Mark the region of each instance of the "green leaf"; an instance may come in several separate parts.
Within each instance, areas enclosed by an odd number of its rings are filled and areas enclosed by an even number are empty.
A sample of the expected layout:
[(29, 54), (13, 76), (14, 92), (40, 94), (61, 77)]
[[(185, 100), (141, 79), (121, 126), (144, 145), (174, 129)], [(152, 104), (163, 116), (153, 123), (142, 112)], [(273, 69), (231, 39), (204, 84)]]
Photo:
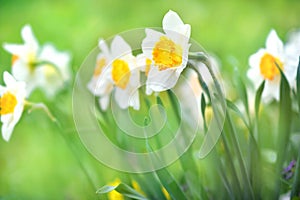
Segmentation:
[(239, 96), (242, 101), (246, 111), (249, 116), (249, 112), (248, 97), (246, 87), (244, 83), (240, 77), (241, 76), (237, 76), (235, 83), (235, 86), (239, 95)]
[(118, 184), (120, 185), (114, 186), (110, 186), (108, 185), (104, 186), (96, 191), (97, 194), (101, 195), (106, 194), (114, 190), (118, 192), (124, 196), (132, 199), (141, 200), (146, 200), (148, 199), (141, 194), (126, 184), (122, 183)]
[(241, 111), (239, 109), (234, 103), (227, 99), (226, 100), (227, 107), (234, 111), (242, 120), (246, 127), (250, 130), (250, 127), (246, 119), (243, 115)]
[(206, 133), (207, 131), (207, 125), (205, 113), (206, 107), (206, 102), (204, 94), (202, 92), (201, 97), (201, 111), (203, 119), (204, 129)]
[(260, 105), (262, 93), (264, 89), (265, 85), (265, 81), (264, 80), (258, 89), (256, 93), (255, 102), (255, 111), (256, 119), (258, 120), (259, 107)]
[[(167, 169), (168, 168), (163, 168), (156, 171), (155, 172), (157, 176), (161, 183), (168, 192), (172, 198), (172, 199), (176, 199), (180, 200), (183, 199), (187, 199), (187, 198), (182, 190), (173, 176)], [(146, 138), (145, 141), (146, 148), (148, 152), (154, 152), (148, 140), (148, 138)], [(171, 93), (170, 91), (168, 94), (170, 98), (172, 98)], [(157, 155), (156, 159), (160, 160), (160, 159)]]
[(161, 169), (156, 171), (156, 173), (160, 181), (165, 188), (168, 192), (172, 198), (173, 199), (177, 200), (188, 199), (185, 195), (184, 193), (173, 176), (172, 175), (167, 169), (168, 168), (163, 168)]
[[(288, 144), (290, 135), (291, 124), (292, 118), (292, 114), (291, 116), (292, 111), (291, 92), (289, 84), (285, 76), (280, 67), (276, 64), (278, 69), (280, 70), (281, 77), (280, 86), (280, 91), (279, 112), (279, 124), (278, 128), (277, 149), (278, 154), (277, 156), (276, 171), (276, 175), (279, 176), (281, 175), (281, 171), (283, 167), (284, 159), (286, 155), (286, 148)], [(279, 195), (280, 187), (280, 181), (281, 180), (277, 179), (274, 191), (278, 191), (274, 194), (276, 199)]]
[(300, 148), (299, 148), (297, 161), (295, 175), (293, 184), (291, 194), (291, 199), (295, 198), (296, 197), (300, 198), (299, 197), (300, 191)]
[(299, 58), (299, 62), (297, 70), (296, 84), (297, 88), (297, 99), (299, 111), (300, 114), (300, 56)]

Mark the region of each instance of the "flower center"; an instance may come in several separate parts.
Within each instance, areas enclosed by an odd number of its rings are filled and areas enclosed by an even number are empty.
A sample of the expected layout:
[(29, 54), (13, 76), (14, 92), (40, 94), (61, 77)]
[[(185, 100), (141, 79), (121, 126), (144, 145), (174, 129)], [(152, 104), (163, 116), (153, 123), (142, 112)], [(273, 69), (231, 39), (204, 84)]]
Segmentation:
[(58, 73), (56, 68), (53, 66), (49, 64), (45, 64), (47, 65), (43, 66), (44, 68), (44, 74), (47, 80), (50, 81), (52, 78), (54, 82), (56, 80), (55, 77)]
[(153, 59), (155, 63), (158, 67), (160, 71), (163, 70), (179, 66), (182, 62), (182, 50), (181, 46), (175, 43), (171, 40), (164, 36), (163, 35), (157, 43), (156, 43), (152, 53)]
[(13, 113), (16, 105), (17, 105), (17, 100), (15, 96), (16, 95), (14, 95), (9, 92), (7, 92), (3, 94), (1, 98), (0, 96), (0, 115), (3, 115)]
[(112, 78), (116, 86), (121, 87), (119, 88), (125, 89), (129, 81), (131, 73), (127, 62), (126, 62), (123, 60), (117, 59), (113, 61), (112, 66)]
[(275, 76), (276, 76), (281, 73), (280, 72), (276, 65), (277, 64), (283, 71), (283, 64), (279, 59), (275, 57), (270, 54), (266, 53), (261, 59), (260, 64), (260, 71), (262, 75), (265, 79), (267, 79), (271, 81), (273, 80)]
[(100, 58), (102, 59), (97, 60), (96, 66), (94, 72), (94, 76), (96, 76), (96, 77), (100, 75), (101, 74), (103, 69), (106, 65), (106, 59), (104, 58)]

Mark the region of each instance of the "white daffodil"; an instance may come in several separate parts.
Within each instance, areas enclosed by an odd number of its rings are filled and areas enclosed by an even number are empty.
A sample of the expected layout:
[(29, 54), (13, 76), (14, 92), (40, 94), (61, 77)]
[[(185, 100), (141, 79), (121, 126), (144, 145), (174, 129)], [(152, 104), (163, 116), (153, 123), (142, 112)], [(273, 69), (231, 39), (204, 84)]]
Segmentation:
[[(295, 73), (292, 75), (296, 76), (296, 70), (298, 66), (299, 62), (300, 52), (300, 30), (290, 33), (286, 44), (285, 44), (284, 48), (286, 60), (287, 65), (291, 66), (291, 69), (294, 70), (290, 73)], [(294, 80), (293, 84), (292, 82), (292, 87), (295, 87), (296, 80)]]
[(4, 72), (3, 78), (6, 86), (0, 86), (0, 113), (2, 125), (2, 135), (5, 141), (9, 141), (10, 138), (13, 130), (15, 126), (18, 122), (22, 114), (24, 107), (26, 92), (25, 88), (26, 86), (25, 82), (19, 82), (14, 79), (8, 72)]
[(89, 90), (95, 95), (100, 97), (100, 105), (102, 109), (106, 109), (108, 105), (110, 94), (115, 86), (115, 99), (119, 106), (123, 109), (130, 107), (132, 107), (137, 110), (138, 110), (140, 106), (139, 99), (138, 88), (140, 84), (140, 80), (139, 69), (137, 64), (136, 59), (132, 54), (130, 46), (126, 43), (122, 37), (117, 36), (112, 40), (110, 51), (104, 41), (100, 39), (99, 46), (102, 52), (97, 56), (97, 62), (93, 77), (88, 86)]
[(12, 64), (12, 74), (16, 79), (21, 81), (25, 81), (27, 86), (26, 90), (27, 92), (27, 97), (35, 88), (40, 87), (44, 91), (48, 97), (52, 97), (60, 88), (62, 88), (64, 82), (70, 78), (70, 71), (69, 67), (70, 57), (68, 53), (64, 52), (58, 52), (52, 45), (48, 44), (44, 46), (40, 46), (32, 31), (31, 27), (29, 25), (25, 25), (21, 30), (21, 34), (24, 44), (4, 44), (4, 49), (11, 53), (13, 55)]
[(286, 59), (284, 51), (284, 47), (282, 42), (279, 38), (275, 30), (271, 30), (267, 38), (266, 43), (266, 48), (260, 49), (254, 54), (250, 56), (249, 61), (250, 68), (247, 73), (248, 78), (253, 82), (257, 89), (264, 79), (265, 81), (265, 87), (262, 96), (263, 101), (266, 103), (273, 99), (279, 100), (280, 77), (280, 72), (278, 67), (282, 70), (290, 84), (292, 85), (296, 75), (296, 67), (289, 65)]
[(190, 30), (191, 29), (189, 24), (184, 24), (178, 15), (178, 14), (170, 10), (164, 17), (162, 22), (164, 34), (151, 29), (146, 29), (146, 37), (142, 43), (142, 48), (144, 55), (152, 61), (151, 67), (149, 71), (147, 80), (146, 85), (146, 93), (151, 95), (152, 91), (159, 92), (167, 90), (173, 87), (176, 83), (181, 73), (186, 66), (188, 59), (189, 44)]
[(98, 55), (97, 57), (96, 64), (94, 71), (93, 76), (87, 87), (91, 92), (93, 94), (96, 96), (100, 97), (99, 99), (99, 103), (102, 109), (105, 110), (107, 109), (109, 104), (111, 93), (113, 89), (113, 84), (109, 78), (110, 74), (108, 70), (105, 70), (106, 68), (112, 60), (112, 56), (106, 43), (104, 40), (100, 39), (98, 45), (101, 51)]

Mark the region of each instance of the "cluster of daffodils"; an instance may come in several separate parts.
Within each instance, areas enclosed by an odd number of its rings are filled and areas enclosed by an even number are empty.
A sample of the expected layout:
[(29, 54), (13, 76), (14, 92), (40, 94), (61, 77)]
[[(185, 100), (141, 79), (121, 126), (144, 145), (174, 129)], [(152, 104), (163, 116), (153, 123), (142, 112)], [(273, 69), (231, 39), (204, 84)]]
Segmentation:
[(64, 86), (65, 82), (71, 78), (69, 65), (70, 63), (70, 55), (66, 52), (58, 52), (53, 45), (49, 44), (42, 46), (40, 46), (32, 31), (31, 27), (29, 25), (25, 25), (22, 29), (21, 34), (24, 44), (4, 44), (3, 46), (5, 50), (12, 54), (12, 67), (11, 69), (12, 73), (4, 72), (3, 77), (5, 86), (0, 86), (0, 114), (2, 125), (2, 130), (1, 128), (2, 135), (5, 141), (9, 141), (14, 128), (20, 119), (24, 110), (24, 106), (28, 105), (34, 108), (41, 108), (45, 110), (50, 117), (52, 117), (45, 106), (42, 103), (36, 104), (31, 103), (26, 100), (34, 90), (34, 89), (39, 88), (43, 91), (48, 98), (51, 98)]
[(149, 95), (155, 92), (161, 92), (173, 88), (177, 82), (182, 71), (187, 65), (188, 59), (190, 31), (191, 31), (190, 25), (183, 23), (177, 13), (170, 11), (164, 16), (162, 24), (164, 33), (159, 32), (151, 29), (146, 29), (146, 38), (141, 42), (142, 53), (136, 56), (133, 55), (131, 48), (125, 40), (121, 36), (116, 36), (111, 43), (110, 48), (102, 38), (99, 42), (99, 47), (101, 51), (97, 58), (96, 65), (92, 79), (88, 84), (88, 88), (94, 95), (99, 97), (99, 103), (102, 109), (106, 110), (109, 105), (111, 93), (114, 91), (114, 96), (116, 101), (120, 108), (125, 109), (131, 107), (137, 111), (140, 107), (139, 94), (138, 89), (141, 84), (140, 77), (142, 72), (147, 77), (146, 84), (146, 94)]
[(27, 86), (26, 85), (27, 97), (34, 89), (39, 88), (49, 97), (53, 97), (59, 89), (63, 88), (64, 83), (70, 79), (70, 57), (69, 53), (65, 52), (61, 52), (57, 51), (53, 45), (47, 44), (40, 46), (29, 25), (25, 25), (21, 30), (21, 34), (24, 44), (4, 44), (3, 46), (5, 50), (12, 54), (12, 74), (17, 80), (26, 82)]
[(286, 77), (289, 83), (291, 88), (295, 88), (297, 68), (299, 62), (300, 50), (300, 33), (294, 32), (289, 38), (288, 42), (284, 45), (278, 36), (275, 30), (271, 30), (267, 38), (266, 43), (266, 47), (258, 50), (256, 53), (250, 56), (249, 61), (250, 68), (247, 74), (249, 78), (253, 83), (257, 89), (264, 80), (265, 84), (264, 90), (262, 94), (262, 99), (267, 103), (274, 99), (278, 101), (279, 100), (280, 74), (280, 69)]

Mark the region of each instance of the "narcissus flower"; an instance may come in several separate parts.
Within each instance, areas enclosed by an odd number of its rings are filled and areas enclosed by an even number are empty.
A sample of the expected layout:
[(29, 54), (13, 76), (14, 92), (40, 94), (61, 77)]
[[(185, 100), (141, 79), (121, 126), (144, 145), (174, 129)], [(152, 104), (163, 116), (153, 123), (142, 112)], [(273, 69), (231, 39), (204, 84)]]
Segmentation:
[(178, 14), (170, 10), (164, 17), (162, 22), (164, 34), (160, 32), (150, 29), (146, 29), (146, 37), (142, 43), (142, 49), (145, 56), (151, 60), (151, 67), (148, 72), (148, 76), (146, 84), (146, 93), (151, 95), (152, 91), (159, 92), (167, 90), (173, 87), (176, 83), (181, 73), (186, 66), (188, 59), (189, 44), (190, 30), (191, 29), (189, 24), (184, 24), (178, 15)]
[(266, 43), (266, 48), (260, 49), (254, 54), (250, 56), (249, 61), (250, 68), (247, 73), (248, 77), (254, 84), (257, 89), (264, 79), (265, 81), (265, 86), (264, 90), (262, 94), (262, 98), (266, 103), (273, 99), (279, 100), (279, 96), (280, 78), (281, 76), (278, 67), (282, 70), (290, 84), (295, 80), (296, 72), (296, 67), (289, 65), (287, 61), (285, 56), (284, 47), (282, 42), (279, 38), (275, 30), (271, 30), (267, 38)]
[[(298, 66), (299, 62), (300, 52), (300, 30), (292, 32), (289, 35), (287, 42), (284, 47), (286, 60), (287, 65), (291, 66), (292, 71), (294, 78), (296, 75), (296, 70)], [(296, 80), (293, 81), (295, 82), (291, 85), (295, 88), (295, 84)]]
[(6, 86), (1, 86), (0, 84), (0, 114), (2, 125), (2, 130), (1, 128), (3, 139), (8, 142), (10, 138), (12, 133), (15, 126), (18, 122), (23, 112), (25, 101), (26, 92), (25, 88), (26, 86), (25, 82), (19, 82), (14, 79), (8, 72), (4, 72), (3, 78)]
[(21, 34), (24, 44), (4, 44), (4, 49), (12, 54), (12, 73), (14, 77), (18, 80), (26, 82), (27, 86), (26, 90), (27, 92), (27, 97), (35, 88), (40, 87), (44, 91), (48, 97), (52, 97), (57, 91), (63, 87), (65, 81), (70, 80), (70, 71), (69, 67), (70, 59), (70, 55), (66, 52), (60, 52), (55, 49), (53, 45), (47, 44), (43, 46), (40, 46), (32, 31), (31, 27), (29, 25), (25, 25), (21, 30)]
[(131, 47), (126, 43), (122, 37), (116, 36), (113, 40), (111, 44), (111, 48), (109, 49), (104, 41), (100, 39), (99, 45), (101, 52), (98, 56), (96, 65), (93, 77), (88, 84), (89, 90), (96, 96), (100, 96), (99, 102), (102, 109), (106, 110), (108, 106), (110, 98), (111, 93), (115, 87), (115, 94), (114, 92), (115, 99), (118, 104), (120, 108), (125, 109), (129, 107), (133, 107), (134, 109), (138, 110), (140, 106), (138, 88), (140, 84), (140, 74), (136, 59), (136, 57), (132, 55)]

